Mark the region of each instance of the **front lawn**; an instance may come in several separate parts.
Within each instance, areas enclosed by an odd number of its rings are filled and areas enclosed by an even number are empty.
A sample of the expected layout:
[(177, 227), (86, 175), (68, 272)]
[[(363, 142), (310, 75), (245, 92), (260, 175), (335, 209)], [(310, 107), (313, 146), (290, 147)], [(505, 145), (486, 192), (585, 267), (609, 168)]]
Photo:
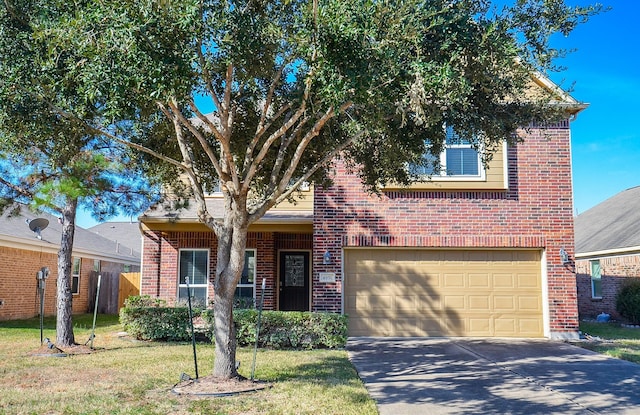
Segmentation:
[(580, 331), (585, 335), (586, 339), (577, 344), (584, 348), (636, 363), (640, 363), (640, 329), (636, 328), (629, 328), (621, 327), (619, 323), (608, 323), (580, 322)]
[[(289, 351), (258, 350), (255, 378), (270, 382), (273, 387), (260, 391), (222, 398), (196, 398), (176, 395), (170, 391), (183, 373), (195, 376), (191, 343), (152, 343), (135, 341), (118, 333), (122, 330), (115, 316), (102, 316), (98, 317), (93, 354), (64, 357), (40, 357), (28, 355), (40, 347), (39, 320), (0, 322), (0, 414), (246, 414), (377, 414), (376, 407), (343, 350)], [(209, 375), (213, 364), (213, 346), (209, 344), (197, 344), (199, 376)], [(92, 315), (74, 316), (74, 331), (77, 343), (84, 343), (90, 336)], [(246, 377), (250, 376), (253, 354), (253, 348), (240, 348), (237, 357), (241, 364), (239, 372)], [(44, 336), (55, 340), (55, 320), (46, 318)]]

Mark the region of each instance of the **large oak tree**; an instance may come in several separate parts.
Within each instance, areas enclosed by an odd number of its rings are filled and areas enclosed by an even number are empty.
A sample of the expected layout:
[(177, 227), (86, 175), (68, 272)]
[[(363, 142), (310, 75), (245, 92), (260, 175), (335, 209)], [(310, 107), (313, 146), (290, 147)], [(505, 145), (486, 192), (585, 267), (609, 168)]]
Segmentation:
[[(578, 24), (599, 10), (600, 6), (570, 7), (561, 0), (518, 0), (511, 6), (498, 8), (483, 0), (322, 0), (78, 1), (63, 14), (60, 1), (6, 0), (8, 14), (25, 17), (33, 42), (46, 50), (50, 58), (39, 66), (62, 66), (66, 71), (46, 89), (14, 84), (57, 112), (59, 117), (81, 123), (99, 135), (130, 146), (162, 162), (154, 164), (187, 178), (200, 221), (214, 232), (218, 240), (215, 276), (215, 376), (235, 378), (235, 340), (232, 318), (232, 300), (243, 266), (248, 228), (276, 204), (293, 196), (302, 182), (328, 183), (333, 162), (341, 157), (362, 179), (363, 185), (375, 193), (379, 185), (392, 181), (407, 183), (413, 179), (409, 165), (429, 163), (443, 150), (446, 124), (488, 153), (504, 140), (513, 140), (515, 130), (532, 122), (551, 121), (562, 115), (551, 94), (529, 95), (532, 72), (549, 70), (560, 53), (549, 46), (549, 37), (557, 32), (566, 35)], [(75, 80), (80, 97), (102, 108), (102, 119), (88, 117), (59, 94), (66, 78)], [(225, 217), (212, 217), (205, 203), (204, 190), (219, 182), (224, 199)], [(203, 109), (208, 102), (214, 110), (208, 115)]]

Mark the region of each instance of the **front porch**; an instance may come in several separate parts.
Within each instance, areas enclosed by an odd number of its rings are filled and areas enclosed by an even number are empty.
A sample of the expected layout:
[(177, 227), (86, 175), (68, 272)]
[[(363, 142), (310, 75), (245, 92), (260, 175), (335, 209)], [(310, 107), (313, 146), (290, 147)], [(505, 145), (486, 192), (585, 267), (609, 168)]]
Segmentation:
[[(245, 306), (259, 301), (262, 282), (265, 279), (264, 310), (309, 311), (313, 309), (312, 285), (313, 253), (313, 233), (261, 231), (249, 232), (245, 257), (244, 272), (236, 290), (237, 301)], [(156, 230), (143, 228), (143, 253), (141, 295), (148, 295), (165, 300), (171, 305), (187, 300), (187, 276), (192, 298), (203, 306), (210, 306), (214, 298), (214, 276), (216, 264), (217, 241), (213, 232), (206, 230)]]

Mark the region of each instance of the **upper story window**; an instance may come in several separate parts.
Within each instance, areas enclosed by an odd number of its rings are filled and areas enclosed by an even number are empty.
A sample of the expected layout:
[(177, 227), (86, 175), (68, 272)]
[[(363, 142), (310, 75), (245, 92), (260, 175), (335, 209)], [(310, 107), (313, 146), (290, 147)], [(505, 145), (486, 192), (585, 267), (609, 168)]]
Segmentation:
[[(411, 172), (419, 176), (428, 176), (435, 180), (447, 179), (460, 180), (483, 180), (485, 177), (485, 172), (479, 152), (473, 148), (470, 140), (456, 133), (452, 127), (446, 126), (445, 148), (439, 156), (439, 160), (434, 160), (433, 155), (427, 153), (423, 157), (425, 161), (424, 165), (414, 165), (410, 167)], [(434, 161), (439, 161), (439, 170), (434, 169)]]
[(203, 188), (204, 196), (207, 197), (218, 196), (222, 196), (222, 191), (221, 187), (220, 182), (219, 180), (215, 180), (214, 182), (207, 184), (203, 184)]

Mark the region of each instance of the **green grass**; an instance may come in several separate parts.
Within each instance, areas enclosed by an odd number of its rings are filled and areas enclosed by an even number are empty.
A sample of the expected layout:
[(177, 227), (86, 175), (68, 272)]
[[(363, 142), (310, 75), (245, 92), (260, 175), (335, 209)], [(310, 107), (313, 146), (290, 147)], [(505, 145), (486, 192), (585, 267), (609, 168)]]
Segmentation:
[(603, 323), (581, 322), (580, 329), (583, 333), (597, 338), (593, 340), (578, 342), (581, 347), (611, 356), (636, 363), (640, 363), (640, 329), (621, 327), (619, 323)]
[[(176, 395), (171, 392), (181, 373), (195, 375), (191, 343), (159, 343), (139, 342), (116, 334), (122, 330), (116, 316), (99, 315), (97, 320), (96, 337), (94, 341), (95, 352), (87, 355), (75, 355), (63, 358), (32, 356), (28, 354), (40, 347), (39, 319), (0, 322), (0, 414), (234, 414), (377, 414), (376, 407), (343, 350), (289, 351), (258, 350), (255, 378), (272, 383), (272, 387), (261, 391), (222, 398), (196, 398)], [(209, 344), (198, 344), (197, 349), (200, 376), (209, 374), (213, 365), (213, 346)], [(76, 341), (83, 344), (91, 333), (92, 315), (73, 316)], [(237, 354), (242, 375), (249, 377), (253, 355), (253, 348), (240, 348)], [(44, 336), (55, 340), (55, 319), (45, 319)]]

